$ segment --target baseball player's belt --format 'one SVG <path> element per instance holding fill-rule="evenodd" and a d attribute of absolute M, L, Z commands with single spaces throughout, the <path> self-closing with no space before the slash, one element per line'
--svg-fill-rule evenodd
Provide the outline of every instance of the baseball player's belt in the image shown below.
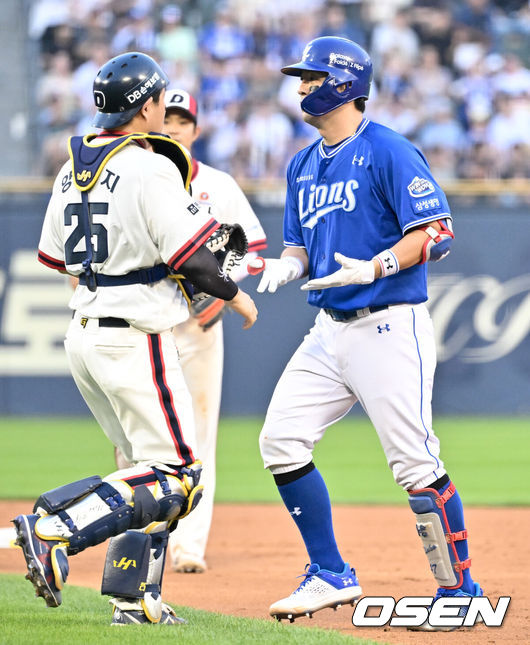
<path fill-rule="evenodd" d="M 364 317 L 370 314 L 388 309 L 389 305 L 383 305 L 379 306 L 374 306 L 362 308 L 361 309 L 345 311 L 325 308 L 324 310 L 334 321 L 341 322 L 347 322 Z"/>

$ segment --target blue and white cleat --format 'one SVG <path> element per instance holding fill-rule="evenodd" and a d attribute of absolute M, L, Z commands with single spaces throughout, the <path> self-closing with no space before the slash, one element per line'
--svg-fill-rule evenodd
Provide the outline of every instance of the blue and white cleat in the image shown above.
<path fill-rule="evenodd" d="M 354 570 L 346 563 L 344 569 L 341 573 L 336 573 L 320 568 L 318 564 L 306 565 L 306 570 L 303 575 L 305 579 L 291 595 L 278 601 L 271 605 L 269 611 L 270 615 L 280 621 L 284 618 L 292 622 L 298 617 L 305 616 L 311 618 L 313 613 L 327 607 L 336 609 L 347 603 L 353 606 L 362 594 L 362 590 L 360 586 Z"/>
<path fill-rule="evenodd" d="M 68 575 L 69 569 L 67 554 L 68 543 L 63 540 L 46 540 L 39 538 L 34 528 L 40 515 L 19 515 L 13 520 L 17 536 L 15 544 L 21 547 L 27 565 L 28 571 L 26 578 L 32 582 L 37 596 L 43 597 L 48 607 L 57 607 L 62 603 L 61 591 Z"/>
<path fill-rule="evenodd" d="M 484 592 L 476 581 L 474 584 L 474 593 L 466 593 L 459 588 L 457 589 L 438 588 L 437 592 L 433 600 L 433 602 L 442 597 L 480 597 L 484 595 Z M 456 630 L 459 627 L 449 626 L 433 626 L 427 621 L 421 625 L 413 627 L 406 628 L 411 631 L 428 631 L 432 632 L 439 631 L 443 631 L 447 632 Z M 459 617 L 465 617 L 468 607 L 461 607 L 458 614 Z"/>

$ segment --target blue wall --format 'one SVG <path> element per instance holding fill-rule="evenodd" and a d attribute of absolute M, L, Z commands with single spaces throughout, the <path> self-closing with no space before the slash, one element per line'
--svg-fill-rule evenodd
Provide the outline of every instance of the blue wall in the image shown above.
<path fill-rule="evenodd" d="M 530 414 L 530 219 L 523 210 L 500 208 L 487 204 L 475 209 L 453 204 L 456 238 L 451 255 L 441 263 L 430 266 L 430 307 L 436 328 L 439 357 L 433 404 L 435 414 Z M 0 415 L 89 414 L 69 375 L 62 345 L 63 336 L 70 315 L 66 307 L 70 293 L 66 280 L 38 264 L 35 257 L 47 195 L 0 197 Z M 241 318 L 230 313 L 225 316 L 225 358 L 223 414 L 264 414 L 276 381 L 288 359 L 312 324 L 317 311 L 307 305 L 298 284 L 287 285 L 274 294 L 256 294 L 257 278 L 248 278 L 243 285 L 254 298 L 259 310 L 259 320 L 250 331 L 241 331 Z M 269 238 L 269 250 L 264 254 L 276 257 L 282 250 L 281 209 L 255 206 Z"/>

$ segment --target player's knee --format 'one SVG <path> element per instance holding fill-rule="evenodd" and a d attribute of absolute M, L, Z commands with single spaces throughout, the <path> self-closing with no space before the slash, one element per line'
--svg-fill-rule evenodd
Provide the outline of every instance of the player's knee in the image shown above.
<path fill-rule="evenodd" d="M 57 539 L 57 533 L 68 542 L 68 554 L 72 555 L 122 533 L 130 528 L 143 528 L 153 522 L 173 522 L 190 513 L 197 505 L 202 495 L 202 486 L 198 485 L 201 469 L 200 461 L 190 466 L 172 470 L 174 474 L 167 474 L 155 467 L 151 468 L 155 478 L 154 484 L 140 485 L 134 489 L 124 480 L 103 481 L 99 476 L 90 477 L 49 491 L 40 496 L 35 505 L 35 511 L 43 516 L 38 520 L 39 532 L 43 539 Z"/>
<path fill-rule="evenodd" d="M 277 431 L 278 426 L 265 423 L 259 437 L 259 442 L 260 452 L 266 468 L 272 468 L 275 466 L 283 466 L 302 462 L 306 463 L 311 460 L 311 451 L 300 459 L 300 453 L 305 447 L 296 440 L 291 437 L 284 437 L 282 433 Z"/>

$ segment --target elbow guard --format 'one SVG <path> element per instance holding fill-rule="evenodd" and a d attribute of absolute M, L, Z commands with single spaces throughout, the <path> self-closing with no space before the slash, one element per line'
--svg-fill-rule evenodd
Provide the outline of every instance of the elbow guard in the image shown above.
<path fill-rule="evenodd" d="M 430 261 L 438 261 L 444 258 L 450 253 L 450 249 L 454 236 L 450 219 L 444 220 L 437 220 L 443 230 L 439 231 L 429 225 L 424 226 L 419 229 L 427 233 L 428 237 L 422 248 L 422 257 L 420 264 Z"/>

